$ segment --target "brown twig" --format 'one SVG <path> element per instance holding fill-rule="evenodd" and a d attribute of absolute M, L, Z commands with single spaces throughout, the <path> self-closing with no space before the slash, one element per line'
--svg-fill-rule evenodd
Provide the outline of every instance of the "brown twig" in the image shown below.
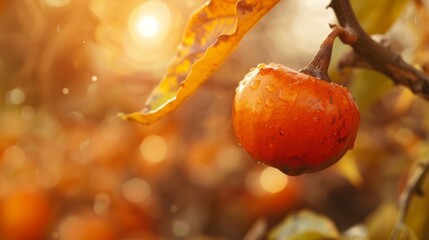
<path fill-rule="evenodd" d="M 374 70 L 384 74 L 390 78 L 396 83 L 406 86 L 411 89 L 414 93 L 419 94 L 429 100 L 429 76 L 409 65 L 397 54 L 371 39 L 367 33 L 362 28 L 358 22 L 354 14 L 349 0 L 332 0 L 328 7 L 332 7 L 340 25 L 348 30 L 352 35 L 356 35 L 357 37 L 356 41 L 351 42 L 344 42 L 352 47 L 355 53 L 356 53 Z"/>
<path fill-rule="evenodd" d="M 420 164 L 418 168 L 414 171 L 412 175 L 408 181 L 406 186 L 404 190 L 401 194 L 399 198 L 399 211 L 395 227 L 390 238 L 394 240 L 398 239 L 402 230 L 406 228 L 405 219 L 412 200 L 413 196 L 421 196 L 425 195 L 422 189 L 422 183 L 429 171 L 429 162 L 428 160 L 425 162 Z"/>

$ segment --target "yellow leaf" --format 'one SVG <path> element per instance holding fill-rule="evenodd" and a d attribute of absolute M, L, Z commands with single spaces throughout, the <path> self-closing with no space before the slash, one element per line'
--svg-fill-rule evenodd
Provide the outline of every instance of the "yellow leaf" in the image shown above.
<path fill-rule="evenodd" d="M 429 239 L 429 228 L 428 230 L 429 222 L 429 214 L 428 216 L 429 208 L 429 175 L 423 178 L 420 186 L 424 195 L 419 195 L 415 193 L 411 200 L 409 209 L 408 210 L 406 218 L 406 225 L 410 228 L 411 232 L 416 234 L 417 239 Z M 417 171 L 414 168 L 413 171 Z"/>
<path fill-rule="evenodd" d="M 370 239 L 388 239 L 391 234 L 392 230 L 394 227 L 398 212 L 397 206 L 396 202 L 387 201 L 381 203 L 367 218 L 365 223 L 368 228 Z"/>
<path fill-rule="evenodd" d="M 405 6 L 408 1 L 404 0 L 380 0 L 376 1 L 351 1 L 354 11 L 360 23 L 367 33 L 374 34 L 385 33 L 389 28 L 398 18 Z M 387 8 L 390 11 L 386 11 Z"/>
<path fill-rule="evenodd" d="M 355 69 L 352 76 L 355 79 L 349 87 L 359 107 L 361 114 L 365 113 L 379 100 L 381 96 L 387 92 L 392 89 L 393 84 L 391 80 L 384 75 L 374 71 L 363 69 Z"/>
<path fill-rule="evenodd" d="M 180 104 L 202 84 L 236 48 L 239 42 L 242 38 L 249 30 L 263 16 L 280 0 L 268 0 L 264 1 L 256 0 L 212 0 L 194 13 L 191 18 L 185 31 L 183 39 L 179 46 L 175 57 L 169 67 L 166 74 L 157 87 L 154 88 L 146 102 L 144 109 L 142 111 L 129 114 L 120 114 L 124 119 L 136 121 L 145 124 L 150 124 L 176 109 Z"/>
<path fill-rule="evenodd" d="M 304 209 L 296 213 L 285 218 L 282 223 L 275 227 L 269 234 L 268 239 L 273 240 L 305 240 L 334 239 L 338 239 L 339 233 L 334 223 L 327 217 L 323 215 L 318 214 L 306 209 Z"/>

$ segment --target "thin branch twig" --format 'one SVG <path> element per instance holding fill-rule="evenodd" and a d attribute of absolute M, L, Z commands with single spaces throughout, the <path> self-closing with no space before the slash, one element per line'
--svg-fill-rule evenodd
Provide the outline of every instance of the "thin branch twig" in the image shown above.
<path fill-rule="evenodd" d="M 424 98 L 429 99 L 429 76 L 420 71 L 408 64 L 397 54 L 371 39 L 367 33 L 362 28 L 358 22 L 354 14 L 349 0 L 332 0 L 328 7 L 332 7 L 340 25 L 348 30 L 352 34 L 357 36 L 357 40 L 353 42 L 343 42 L 346 44 L 350 45 L 357 54 L 374 70 L 384 74 L 390 78 L 396 83 L 406 86 L 411 89 L 414 93 L 422 95 Z"/>
<path fill-rule="evenodd" d="M 399 198 L 399 211 L 398 216 L 395 227 L 392 233 L 391 238 L 393 240 L 398 239 L 399 235 L 402 230 L 406 226 L 405 221 L 406 216 L 411 203 L 412 198 L 416 195 L 421 197 L 425 194 L 422 189 L 422 183 L 427 175 L 429 171 L 429 160 L 426 160 L 426 162 L 420 164 L 418 168 L 414 171 L 412 175 L 408 181 L 406 186 L 404 190 L 401 194 Z"/>

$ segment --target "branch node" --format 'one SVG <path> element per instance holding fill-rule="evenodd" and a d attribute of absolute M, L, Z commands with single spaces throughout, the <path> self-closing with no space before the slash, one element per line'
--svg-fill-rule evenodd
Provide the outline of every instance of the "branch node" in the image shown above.
<path fill-rule="evenodd" d="M 351 46 L 356 54 L 360 56 L 370 67 L 369 68 L 382 73 L 392 79 L 397 84 L 401 84 L 414 91 L 413 92 L 421 95 L 427 99 L 429 99 L 429 76 L 403 61 L 400 55 L 393 52 L 388 48 L 383 46 L 379 43 L 375 42 L 362 28 L 356 19 L 349 0 L 331 0 L 330 4 L 326 7 L 332 8 L 338 20 L 340 26 L 341 26 L 347 30 L 339 36 L 342 42 Z"/>

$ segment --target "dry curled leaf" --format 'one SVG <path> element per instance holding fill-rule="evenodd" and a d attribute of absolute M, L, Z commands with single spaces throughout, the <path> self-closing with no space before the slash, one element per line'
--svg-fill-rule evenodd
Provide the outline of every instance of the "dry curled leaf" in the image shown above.
<path fill-rule="evenodd" d="M 189 21 L 182 40 L 175 57 L 169 67 L 166 74 L 159 84 L 153 90 L 147 100 L 143 111 L 121 115 L 124 119 L 136 121 L 145 124 L 151 124 L 175 109 L 206 80 L 235 49 L 240 41 L 253 25 L 273 7 L 280 0 L 269 0 L 265 1 L 251 0 L 211 0 L 193 14 Z"/>

